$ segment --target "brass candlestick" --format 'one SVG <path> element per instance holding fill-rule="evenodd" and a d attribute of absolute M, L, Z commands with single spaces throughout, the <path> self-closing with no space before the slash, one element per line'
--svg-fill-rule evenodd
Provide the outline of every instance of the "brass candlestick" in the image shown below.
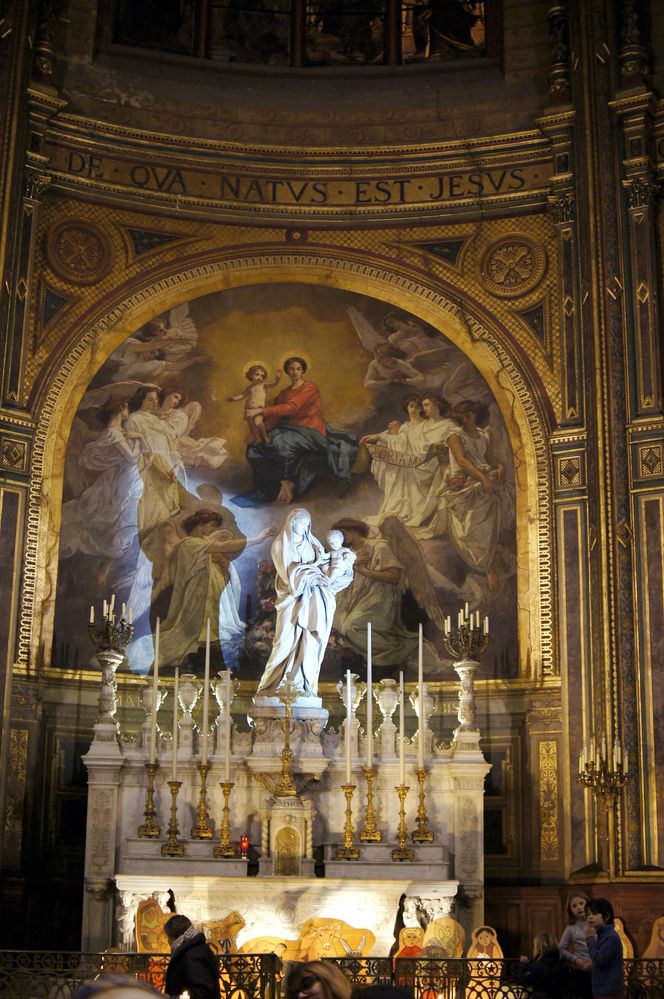
<path fill-rule="evenodd" d="M 168 837 L 166 842 L 161 845 L 161 856 L 180 857 L 184 856 L 184 845 L 177 838 L 179 830 L 177 819 L 177 798 L 179 790 L 182 785 L 182 781 L 171 780 L 167 782 L 169 787 L 172 799 L 170 819 L 167 833 Z"/>
<path fill-rule="evenodd" d="M 220 783 L 224 800 L 220 830 L 220 838 L 213 851 L 214 858 L 227 858 L 234 857 L 236 852 L 230 841 L 230 818 L 229 798 L 235 782 L 225 781 Z"/>
<path fill-rule="evenodd" d="M 418 768 L 416 772 L 419 786 L 419 800 L 417 814 L 417 828 L 411 835 L 413 842 L 428 843 L 433 842 L 434 838 L 433 832 L 427 828 L 427 822 L 428 820 L 425 803 L 425 794 L 424 787 L 426 776 L 426 770 Z"/>
<path fill-rule="evenodd" d="M 145 822 L 138 827 L 137 834 L 139 838 L 159 838 L 160 834 L 160 827 L 154 823 L 154 819 L 156 812 L 154 801 L 154 785 L 156 773 L 159 767 L 159 763 L 147 763 L 145 766 L 147 773 L 146 804 L 144 814 L 145 818 Z"/>
<path fill-rule="evenodd" d="M 298 797 L 297 788 L 293 780 L 292 771 L 293 752 L 290 746 L 290 735 L 292 711 L 292 703 L 299 697 L 300 692 L 291 681 L 287 681 L 278 691 L 278 697 L 285 706 L 284 727 L 284 746 L 281 753 L 282 765 L 281 774 L 274 791 L 275 797 Z"/>
<path fill-rule="evenodd" d="M 336 858 L 343 860 L 351 860 L 355 861 L 359 860 L 360 853 L 359 848 L 353 845 L 352 807 L 351 806 L 352 798 L 355 785 L 350 784 L 342 785 L 346 801 L 346 808 L 344 832 L 344 846 L 337 846 L 336 853 Z"/>
<path fill-rule="evenodd" d="M 197 822 L 191 831 L 191 838 L 196 839 L 211 839 L 213 834 L 212 828 L 209 823 L 209 815 L 207 799 L 207 777 L 211 768 L 209 764 L 199 764 L 199 772 L 201 777 L 201 781 L 198 806 L 197 807 Z"/>
<path fill-rule="evenodd" d="M 398 846 L 392 850 L 392 861 L 414 861 L 414 850 L 407 846 L 407 836 L 405 818 L 405 799 L 410 787 L 405 785 L 400 785 L 395 787 L 399 798 L 399 822 L 397 834 L 397 840 Z"/>
<path fill-rule="evenodd" d="M 382 834 L 375 824 L 375 816 L 373 800 L 373 786 L 375 775 L 375 771 L 372 767 L 368 766 L 363 768 L 367 784 L 366 797 L 366 803 L 365 826 L 359 837 L 360 841 L 365 842 L 382 842 Z"/>

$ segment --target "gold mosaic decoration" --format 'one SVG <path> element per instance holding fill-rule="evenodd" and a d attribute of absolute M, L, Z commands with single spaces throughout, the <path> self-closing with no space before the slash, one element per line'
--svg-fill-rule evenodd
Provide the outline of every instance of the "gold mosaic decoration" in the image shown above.
<path fill-rule="evenodd" d="M 0 437 L 0 467 L 15 472 L 23 472 L 27 470 L 29 449 L 27 441 L 4 436 Z"/>
<path fill-rule="evenodd" d="M 557 488 L 566 489 L 578 487 L 585 485 L 585 471 L 583 455 L 577 454 L 566 454 L 557 457 Z"/>
<path fill-rule="evenodd" d="M 662 474 L 664 467 L 664 457 L 662 444 L 657 443 L 639 446 L 639 474 L 641 478 L 659 477 Z"/>

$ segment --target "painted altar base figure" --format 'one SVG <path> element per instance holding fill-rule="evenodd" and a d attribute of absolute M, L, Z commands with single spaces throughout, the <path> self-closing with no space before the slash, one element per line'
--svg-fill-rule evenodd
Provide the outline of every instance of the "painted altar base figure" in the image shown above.
<path fill-rule="evenodd" d="M 273 542 L 271 553 L 276 572 L 276 620 L 274 644 L 257 691 L 257 696 L 274 696 L 282 685 L 289 680 L 306 696 L 316 696 L 321 663 L 326 650 L 335 610 L 337 592 L 341 587 L 337 572 L 329 574 L 329 558 L 321 543 L 312 533 L 310 513 L 305 509 L 297 508 L 290 513 L 282 529 Z M 353 580 L 350 572 L 345 585 Z"/>

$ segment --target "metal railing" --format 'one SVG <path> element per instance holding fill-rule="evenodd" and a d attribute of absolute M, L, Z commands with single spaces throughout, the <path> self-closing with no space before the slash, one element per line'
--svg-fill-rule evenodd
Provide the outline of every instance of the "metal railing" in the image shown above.
<path fill-rule="evenodd" d="M 484 960 L 421 958 L 398 959 L 395 963 L 388 957 L 342 957 L 326 959 L 337 964 L 355 988 L 378 983 L 404 985 L 410 988 L 415 999 L 527 999 L 530 990 L 516 982 L 518 961 L 514 959 Z M 79 986 L 105 973 L 123 973 L 152 983 L 158 990 L 162 990 L 169 956 L 118 952 L 88 954 L 72 952 L 0 951 L 0 999 L 71 999 Z M 250 955 L 218 955 L 222 999 L 279 999 L 282 971 L 281 961 L 273 954 Z M 664 999 L 664 960 L 641 959 L 625 961 L 626 999 Z M 569 989 L 561 999 L 574 999 L 574 992 Z"/>
<path fill-rule="evenodd" d="M 124 952 L 98 953 L 15 951 L 0 951 L 0 999 L 71 999 L 81 985 L 104 974 L 125 974 L 151 983 L 157 990 L 162 991 L 170 955 L 128 953 Z M 218 956 L 222 999 L 277 999 L 281 963 L 274 954 L 236 954 Z"/>

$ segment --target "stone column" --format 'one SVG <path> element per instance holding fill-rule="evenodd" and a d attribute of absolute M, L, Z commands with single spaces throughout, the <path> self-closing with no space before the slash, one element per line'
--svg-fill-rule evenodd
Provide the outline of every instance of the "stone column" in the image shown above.
<path fill-rule="evenodd" d="M 100 719 L 95 726 L 95 736 L 90 749 L 83 759 L 88 771 L 88 799 L 86 829 L 85 872 L 85 887 L 81 947 L 83 951 L 99 951 L 113 945 L 113 879 L 115 872 L 116 839 L 118 824 L 118 804 L 121 775 L 125 761 L 117 738 L 116 724 L 111 716 L 110 721 L 103 718 L 102 701 L 100 696 Z"/>

